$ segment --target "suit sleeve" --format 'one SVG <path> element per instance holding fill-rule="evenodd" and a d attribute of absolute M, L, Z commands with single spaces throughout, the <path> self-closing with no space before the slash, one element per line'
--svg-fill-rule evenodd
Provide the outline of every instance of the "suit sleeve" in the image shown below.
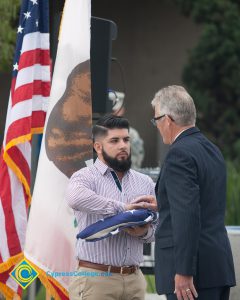
<path fill-rule="evenodd" d="M 166 161 L 166 185 L 167 195 L 170 207 L 170 211 L 172 226 L 174 245 L 174 249 L 176 272 L 177 274 L 193 276 L 196 275 L 196 267 L 200 230 L 200 202 L 199 204 L 200 194 L 197 167 L 189 152 L 183 150 L 175 149 L 171 149 Z"/>
<path fill-rule="evenodd" d="M 157 221 L 151 224 L 146 235 L 143 237 L 138 238 L 144 243 L 149 243 L 154 242 L 155 238 L 155 233 L 158 222 L 158 219 Z M 152 179 L 150 178 L 148 178 L 149 182 L 149 195 L 156 197 L 155 190 L 155 185 Z"/>

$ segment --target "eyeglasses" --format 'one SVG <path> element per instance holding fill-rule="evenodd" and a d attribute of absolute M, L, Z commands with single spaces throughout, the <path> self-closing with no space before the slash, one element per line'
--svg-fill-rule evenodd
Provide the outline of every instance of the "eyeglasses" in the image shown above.
<path fill-rule="evenodd" d="M 164 117 L 167 116 L 173 121 L 175 120 L 170 116 L 166 114 L 163 114 L 163 115 L 156 117 L 155 116 L 152 120 L 151 118 L 151 121 L 154 126 L 157 126 L 157 122 L 155 121 L 159 120 Z"/>
<path fill-rule="evenodd" d="M 151 118 L 151 121 L 154 126 L 157 126 L 157 122 L 156 121 L 161 119 L 162 118 L 166 116 L 166 114 L 163 114 L 163 115 L 156 117 L 155 116 L 152 120 Z"/>

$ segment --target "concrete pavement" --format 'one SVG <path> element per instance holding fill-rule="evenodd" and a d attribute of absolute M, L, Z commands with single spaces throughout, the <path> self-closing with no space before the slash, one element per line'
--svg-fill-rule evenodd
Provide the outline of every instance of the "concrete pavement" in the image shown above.
<path fill-rule="evenodd" d="M 146 300 L 166 300 L 166 297 L 163 295 L 159 296 L 161 295 L 155 294 L 146 294 L 145 299 Z"/>

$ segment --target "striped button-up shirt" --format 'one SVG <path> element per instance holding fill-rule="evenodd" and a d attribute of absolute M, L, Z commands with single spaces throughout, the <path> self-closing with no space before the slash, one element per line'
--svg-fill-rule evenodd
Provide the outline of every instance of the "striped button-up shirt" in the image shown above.
<path fill-rule="evenodd" d="M 98 158 L 93 165 L 82 169 L 74 173 L 70 180 L 66 197 L 69 206 L 73 208 L 77 221 L 79 231 L 103 218 L 113 215 L 124 210 L 125 205 L 132 202 L 136 197 L 144 195 L 155 195 L 154 190 L 154 184 L 151 178 L 145 175 L 131 169 L 125 173 L 121 181 L 121 191 L 118 187 L 111 173 L 111 169 Z M 117 266 L 132 265 L 139 265 L 143 260 L 143 243 L 154 241 L 154 236 L 155 226 L 151 225 L 146 236 L 142 238 L 138 237 L 134 237 L 122 231 L 118 234 L 102 240 L 94 242 L 89 242 L 79 239 L 77 242 L 77 257 L 79 259 L 101 264 Z"/>

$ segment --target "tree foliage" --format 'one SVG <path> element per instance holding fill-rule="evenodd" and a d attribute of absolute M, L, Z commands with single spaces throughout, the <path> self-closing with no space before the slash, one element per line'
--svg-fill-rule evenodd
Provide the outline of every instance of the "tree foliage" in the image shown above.
<path fill-rule="evenodd" d="M 227 162 L 227 175 L 228 173 L 227 180 L 227 208 L 226 212 L 225 221 L 227 225 L 240 225 L 240 203 L 239 199 L 240 191 L 240 172 L 239 167 L 238 165 L 233 163 L 234 162 Z"/>
<path fill-rule="evenodd" d="M 1 18 L 0 31 L 0 71 L 9 71 L 11 60 L 12 62 L 15 46 L 16 36 L 16 32 L 20 0 L 1 0 L 0 3 L 0 14 Z"/>
<path fill-rule="evenodd" d="M 240 152 L 240 82 L 240 0 L 203 0 L 199 1 L 187 0 L 175 0 L 185 15 L 190 16 L 198 23 L 202 23 L 202 33 L 198 45 L 191 51 L 188 63 L 185 67 L 183 73 L 183 80 L 194 99 L 196 103 L 198 111 L 198 126 L 209 136 L 211 140 L 218 144 L 223 151 L 226 157 L 232 159 L 238 159 Z"/>

